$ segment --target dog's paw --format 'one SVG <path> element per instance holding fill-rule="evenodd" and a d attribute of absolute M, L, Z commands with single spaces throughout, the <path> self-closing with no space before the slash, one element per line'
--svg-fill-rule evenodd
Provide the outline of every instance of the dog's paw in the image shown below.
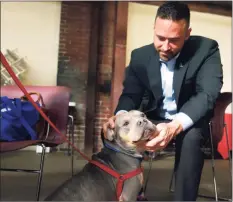
<path fill-rule="evenodd" d="M 141 195 L 137 196 L 137 201 L 148 201 L 148 199 L 144 196 Z"/>
<path fill-rule="evenodd" d="M 148 201 L 146 197 L 145 196 L 144 189 L 142 188 L 139 193 L 137 197 L 137 201 Z"/>

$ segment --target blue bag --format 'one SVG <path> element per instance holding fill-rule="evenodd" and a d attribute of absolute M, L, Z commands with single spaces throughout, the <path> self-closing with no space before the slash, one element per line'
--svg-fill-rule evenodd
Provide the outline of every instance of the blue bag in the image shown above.
<path fill-rule="evenodd" d="M 11 99 L 5 96 L 4 96 L 2 97 L 1 98 L 1 128 L 0 141 L 15 141 L 32 140 L 36 140 L 37 138 L 36 126 L 40 118 L 40 114 L 39 113 L 31 103 L 31 102 L 18 98 Z M 38 106 L 40 106 L 39 104 L 38 102 Z"/>

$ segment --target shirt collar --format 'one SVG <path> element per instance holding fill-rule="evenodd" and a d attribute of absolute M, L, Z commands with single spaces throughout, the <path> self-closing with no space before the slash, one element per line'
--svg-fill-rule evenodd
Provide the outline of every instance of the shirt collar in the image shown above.
<path fill-rule="evenodd" d="M 180 53 L 180 51 L 177 55 L 168 61 L 165 61 L 160 58 L 159 60 L 164 63 L 170 66 L 171 64 L 173 66 L 175 63 L 177 58 L 179 57 Z"/>

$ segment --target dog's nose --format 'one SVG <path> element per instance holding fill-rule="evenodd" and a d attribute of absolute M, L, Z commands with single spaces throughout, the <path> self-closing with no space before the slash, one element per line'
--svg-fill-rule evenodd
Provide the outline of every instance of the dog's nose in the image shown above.
<path fill-rule="evenodd" d="M 142 120 L 138 121 L 137 125 L 138 124 L 140 127 L 144 122 L 144 124 L 148 122 L 146 121 L 148 120 L 144 119 L 141 121 Z"/>
<path fill-rule="evenodd" d="M 137 122 L 138 126 L 141 126 L 143 122 L 141 121 L 139 121 Z"/>

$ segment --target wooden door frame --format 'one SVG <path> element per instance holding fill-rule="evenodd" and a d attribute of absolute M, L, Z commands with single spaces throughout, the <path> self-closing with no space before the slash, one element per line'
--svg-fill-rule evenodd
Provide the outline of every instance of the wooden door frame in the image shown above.
<path fill-rule="evenodd" d="M 126 61 L 126 48 L 127 32 L 127 28 L 128 22 L 127 24 L 128 18 L 128 2 L 124 1 L 120 2 L 117 2 L 116 11 L 115 38 L 113 56 L 114 56 L 113 63 L 112 78 L 111 93 L 111 110 L 112 114 L 113 114 L 117 105 L 118 101 L 119 98 L 123 88 L 122 87 L 124 76 Z"/>

